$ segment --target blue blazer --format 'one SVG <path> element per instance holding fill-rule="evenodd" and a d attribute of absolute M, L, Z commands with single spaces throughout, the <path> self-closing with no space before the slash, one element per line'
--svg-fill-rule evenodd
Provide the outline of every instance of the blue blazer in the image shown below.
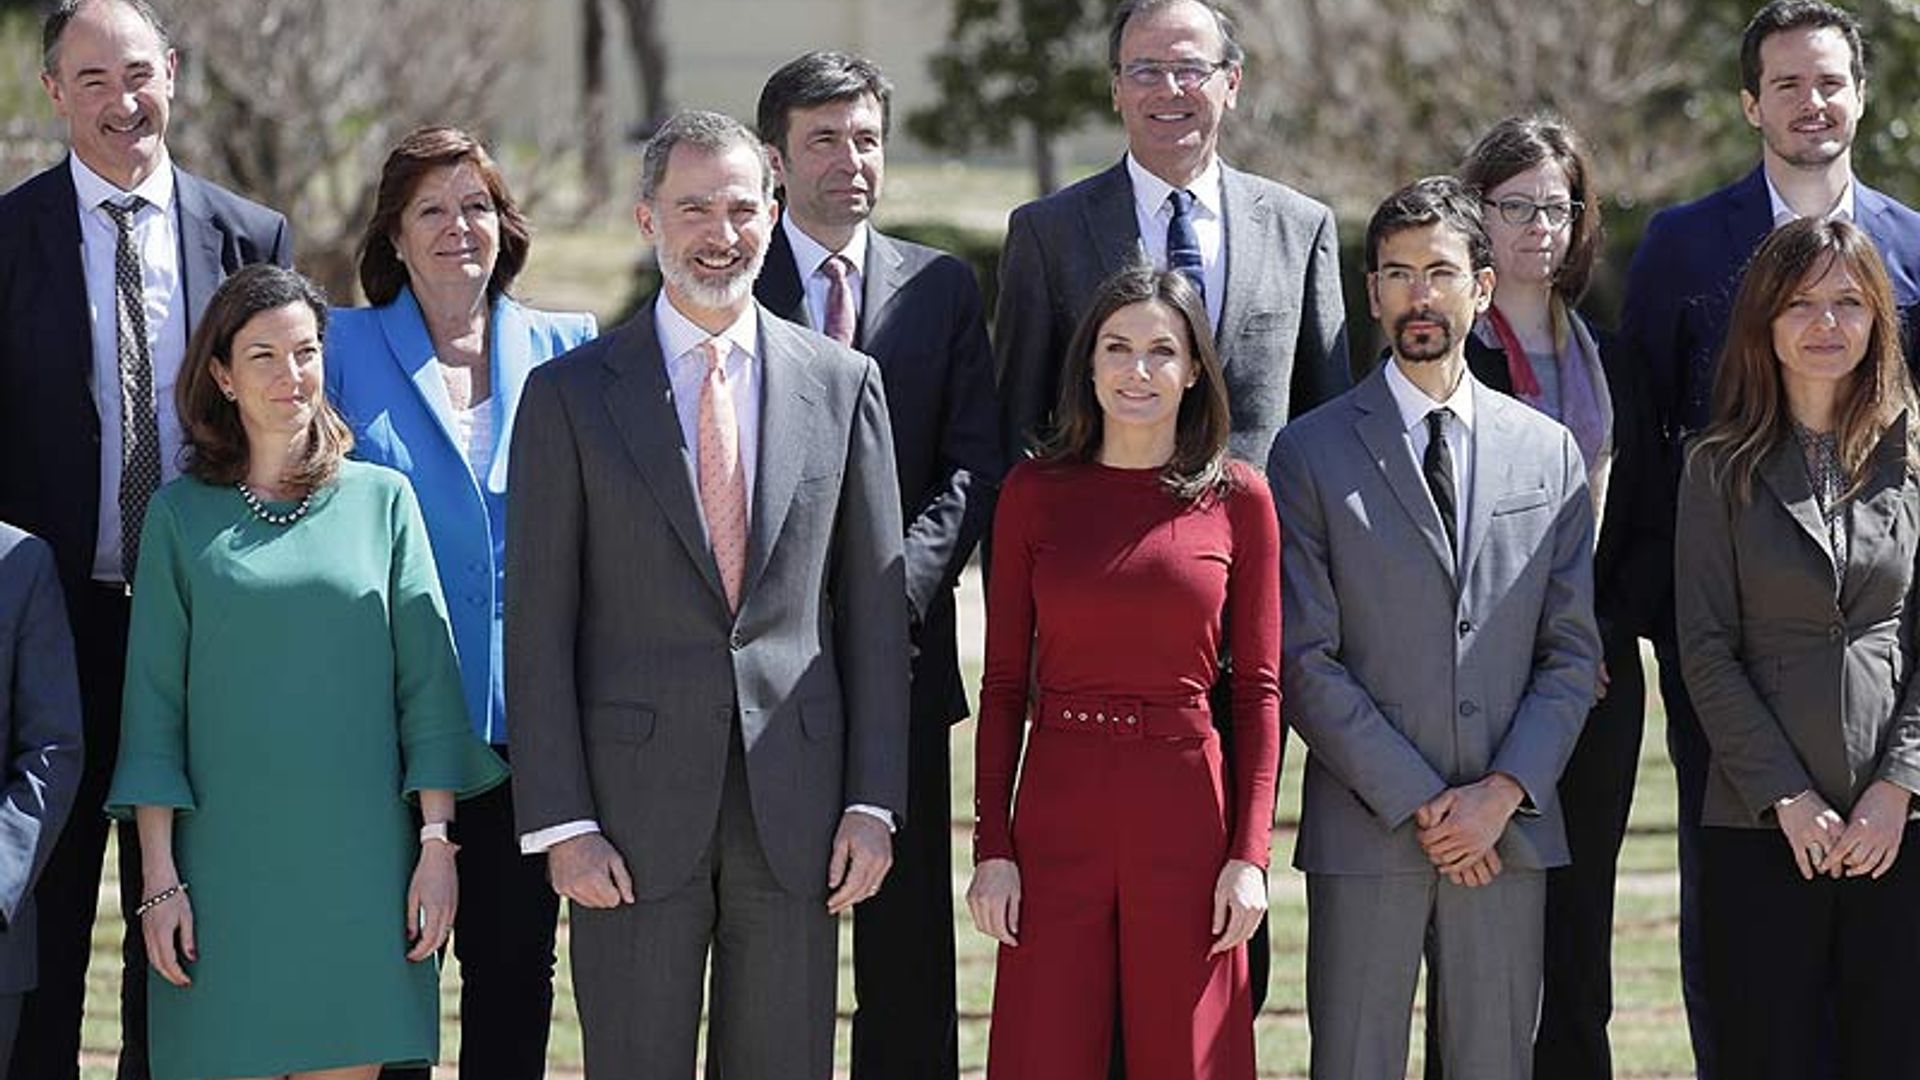
<path fill-rule="evenodd" d="M 495 436 L 493 459 L 477 478 L 454 442 L 452 410 L 419 305 L 408 287 L 381 307 L 332 310 L 326 338 L 326 393 L 354 430 L 356 458 L 396 468 L 410 478 L 425 519 L 438 575 L 447 602 L 473 729 L 493 745 L 507 742 L 502 675 L 503 574 L 505 563 L 505 505 L 510 436 L 526 378 L 534 367 L 598 336 L 592 314 L 535 312 L 503 296 L 492 301 L 489 325 Z"/>

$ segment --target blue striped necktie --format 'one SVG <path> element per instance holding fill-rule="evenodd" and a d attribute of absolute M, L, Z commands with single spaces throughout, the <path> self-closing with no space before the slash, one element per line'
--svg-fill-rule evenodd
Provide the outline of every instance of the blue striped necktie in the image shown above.
<path fill-rule="evenodd" d="M 1195 197 L 1189 190 L 1175 188 L 1169 194 L 1172 211 L 1166 234 L 1167 267 L 1187 275 L 1204 302 L 1205 290 L 1202 255 L 1192 216 Z"/>

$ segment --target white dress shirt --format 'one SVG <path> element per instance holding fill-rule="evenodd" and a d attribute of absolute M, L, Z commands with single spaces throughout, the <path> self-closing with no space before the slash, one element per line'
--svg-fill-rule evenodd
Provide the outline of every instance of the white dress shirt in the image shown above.
<path fill-rule="evenodd" d="M 1457 499 L 1454 546 L 1456 568 L 1459 562 L 1459 553 L 1465 550 L 1468 519 L 1474 480 L 1474 422 L 1472 388 L 1473 376 L 1464 371 L 1452 394 L 1445 401 L 1436 401 L 1411 381 L 1400 369 L 1398 360 L 1388 359 L 1386 366 L 1386 382 L 1400 415 L 1415 469 L 1424 479 L 1424 459 L 1430 440 L 1426 415 L 1439 407 L 1449 408 L 1453 414 L 1445 429 L 1449 449 L 1452 455 Z"/>
<path fill-rule="evenodd" d="M 124 204 L 130 196 L 139 196 L 145 203 L 132 218 L 132 236 L 142 269 L 144 302 L 155 399 L 161 484 L 177 477 L 183 432 L 174 402 L 174 389 L 185 354 L 187 333 L 175 199 L 175 176 L 166 156 L 146 180 L 129 193 L 101 177 L 74 155 L 69 155 L 80 226 L 83 277 L 89 314 L 92 357 L 90 387 L 100 426 L 98 528 L 91 577 L 103 582 L 124 582 L 129 568 L 122 568 L 122 529 L 119 503 L 123 446 L 121 378 L 119 369 L 116 288 L 117 225 L 99 205 L 108 201 Z"/>
<path fill-rule="evenodd" d="M 824 334 L 830 281 L 821 268 L 827 258 L 835 254 L 810 236 L 788 214 L 781 222 L 793 254 L 796 270 L 801 280 L 810 327 Z M 858 327 L 863 299 L 863 277 L 868 237 L 868 225 L 862 221 L 846 245 L 838 253 L 851 263 L 847 278 L 852 297 L 853 326 Z"/>
<path fill-rule="evenodd" d="M 1224 215 L 1222 172 L 1216 156 L 1186 189 L 1196 199 L 1190 215 L 1202 258 L 1202 273 L 1208 317 L 1214 329 L 1218 329 L 1225 290 Z M 1173 213 L 1169 197 L 1174 187 L 1145 168 L 1129 153 L 1125 160 L 1133 192 L 1139 234 L 1148 259 L 1160 270 L 1168 269 L 1167 230 Z"/>
<path fill-rule="evenodd" d="M 1762 169 L 1769 198 L 1773 227 L 1777 228 L 1801 217 L 1786 201 L 1775 186 L 1771 177 Z M 1855 187 L 1853 179 L 1849 176 L 1848 182 L 1836 204 L 1825 216 L 1826 220 L 1837 220 L 1855 221 Z"/>

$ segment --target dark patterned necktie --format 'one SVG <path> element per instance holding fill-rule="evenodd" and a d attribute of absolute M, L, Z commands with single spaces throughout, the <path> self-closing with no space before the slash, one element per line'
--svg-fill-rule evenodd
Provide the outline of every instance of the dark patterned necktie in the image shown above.
<path fill-rule="evenodd" d="M 1449 549 L 1457 551 L 1458 544 L 1456 528 L 1457 514 L 1457 491 L 1455 481 L 1453 457 L 1445 437 L 1447 422 L 1453 415 L 1448 407 L 1438 407 L 1426 414 L 1429 436 L 1429 442 L 1424 456 L 1423 467 L 1425 479 L 1439 513 Z"/>
<path fill-rule="evenodd" d="M 1191 192 L 1183 189 L 1173 189 L 1168 196 L 1173 212 L 1168 223 L 1166 242 L 1168 268 L 1187 275 L 1204 302 L 1205 290 L 1202 254 L 1192 215 L 1195 197 Z"/>
<path fill-rule="evenodd" d="M 100 206 L 114 221 L 117 231 L 115 255 L 115 301 L 117 353 L 121 403 L 122 457 L 118 498 L 121 522 L 122 569 L 125 582 L 132 585 L 137 567 L 139 540 L 147 505 L 160 483 L 160 455 L 154 392 L 154 379 L 145 306 L 143 275 L 132 231 L 132 218 L 146 202 L 136 195 L 121 206 L 109 201 Z"/>
<path fill-rule="evenodd" d="M 855 302 L 850 280 L 851 262 L 842 255 L 833 254 L 821 263 L 820 272 L 826 276 L 828 285 L 826 300 L 824 334 L 843 345 L 851 346 L 855 333 Z"/>

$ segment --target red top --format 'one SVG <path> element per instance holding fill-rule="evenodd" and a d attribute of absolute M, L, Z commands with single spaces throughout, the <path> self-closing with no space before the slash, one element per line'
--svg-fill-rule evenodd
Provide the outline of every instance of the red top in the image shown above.
<path fill-rule="evenodd" d="M 1281 741 L 1278 674 L 1281 645 L 1279 530 L 1271 491 L 1256 471 L 1235 461 L 1231 466 L 1236 486 L 1230 496 L 1186 503 L 1164 490 L 1158 470 L 1024 462 L 1007 474 L 994 523 L 985 659 L 976 750 L 975 859 L 1015 858 L 1010 828 L 1013 787 L 1033 685 L 1041 693 L 1181 704 L 1205 696 L 1214 683 L 1222 647 L 1230 648 L 1233 752 L 1229 810 L 1233 826 L 1228 856 L 1266 867 Z"/>

